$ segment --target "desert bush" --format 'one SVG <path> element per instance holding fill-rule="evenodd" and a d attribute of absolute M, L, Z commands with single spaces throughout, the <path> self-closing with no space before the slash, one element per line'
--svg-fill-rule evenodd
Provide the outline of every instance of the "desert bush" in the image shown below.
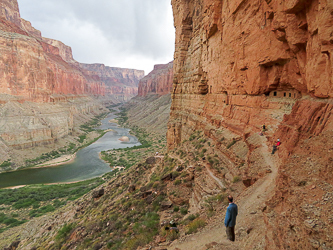
<path fill-rule="evenodd" d="M 182 215 L 186 215 L 188 213 L 188 209 L 184 207 L 183 206 L 180 210 L 180 211 Z"/>
<path fill-rule="evenodd" d="M 242 179 L 238 176 L 234 176 L 233 179 L 233 181 L 231 182 L 236 183 L 238 182 Z"/>
<path fill-rule="evenodd" d="M 195 220 L 188 225 L 188 229 L 186 233 L 187 234 L 191 234 L 197 232 L 198 229 L 204 227 L 206 223 L 205 222 L 205 221 L 201 219 L 197 219 Z"/>
<path fill-rule="evenodd" d="M 228 149 L 234 145 L 234 144 L 238 141 L 234 140 L 232 142 L 227 145 L 227 149 Z"/>
<path fill-rule="evenodd" d="M 73 224 L 65 224 L 58 232 L 55 239 L 58 247 L 60 248 L 63 242 L 65 242 L 70 235 L 73 230 L 75 227 L 75 225 Z"/>
<path fill-rule="evenodd" d="M 181 180 L 179 179 L 174 181 L 174 185 L 178 185 L 181 184 Z"/>
<path fill-rule="evenodd" d="M 172 230 L 166 233 L 166 240 L 169 241 L 173 241 L 179 238 L 180 235 L 179 232 L 175 231 L 176 230 Z"/>

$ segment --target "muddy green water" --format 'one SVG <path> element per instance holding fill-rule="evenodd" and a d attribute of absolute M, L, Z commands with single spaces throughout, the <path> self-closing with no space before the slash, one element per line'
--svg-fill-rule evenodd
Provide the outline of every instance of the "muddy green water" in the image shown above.
<path fill-rule="evenodd" d="M 115 124 L 109 123 L 109 120 L 115 118 L 115 116 L 111 114 L 102 120 L 102 125 L 97 129 L 112 129 L 115 131 L 108 132 L 102 137 L 94 143 L 78 151 L 74 162 L 67 164 L 52 167 L 33 169 L 27 169 L 6 173 L 0 174 L 0 188 L 12 187 L 14 186 L 34 184 L 43 184 L 79 181 L 101 176 L 106 173 L 111 171 L 110 166 L 103 161 L 98 156 L 99 152 L 114 149 L 132 147 L 140 144 L 136 137 L 129 135 L 129 129 L 120 128 Z M 122 142 L 118 139 L 123 136 L 128 136 L 131 140 L 128 142 Z"/>

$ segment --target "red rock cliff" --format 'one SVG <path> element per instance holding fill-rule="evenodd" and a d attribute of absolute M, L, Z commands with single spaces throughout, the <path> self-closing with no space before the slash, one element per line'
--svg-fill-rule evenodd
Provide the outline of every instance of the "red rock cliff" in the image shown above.
<path fill-rule="evenodd" d="M 268 118 L 253 112 L 254 109 L 275 110 L 281 105 L 286 107 L 306 96 L 314 98 L 313 100 L 321 101 L 317 98 L 333 98 L 332 70 L 333 28 L 332 4 L 330 2 L 320 3 L 316 1 L 291 1 L 287 2 L 279 0 L 263 1 L 252 1 L 242 0 L 229 2 L 225 1 L 207 0 L 203 2 L 172 0 L 176 30 L 176 48 L 175 53 L 172 116 L 176 116 L 185 110 L 191 113 L 198 113 L 198 106 L 205 111 L 201 114 L 208 118 L 207 122 L 228 126 L 241 135 L 248 126 L 256 126 L 267 118 L 277 125 L 282 119 Z M 173 133 L 169 133 L 169 143 L 171 147 L 174 142 Z M 215 107 L 212 111 L 210 102 L 215 102 Z M 221 115 L 223 119 L 212 119 L 217 115 Z M 171 121 L 170 126 L 175 126 Z"/>
<path fill-rule="evenodd" d="M 1 69 L 0 74 L 0 92 L 7 95 L 19 96 L 26 100 L 42 102 L 49 102 L 51 94 L 60 94 L 67 95 L 72 94 L 76 95 L 87 94 L 100 94 L 104 95 L 104 84 L 97 79 L 93 80 L 86 77 L 80 68 L 71 62 L 73 61 L 70 48 L 59 42 L 56 44 L 52 44 L 50 39 L 42 39 L 39 32 L 32 27 L 30 23 L 20 18 L 17 1 L 0 1 L 1 5 L 0 39 L 1 43 L 0 48 L 1 53 L 0 60 Z M 68 50 L 59 50 L 59 44 L 63 45 Z"/>
<path fill-rule="evenodd" d="M 258 146 L 254 146 L 247 140 L 260 131 L 260 125 L 265 124 L 270 128 L 266 138 L 271 142 L 279 137 L 284 142 L 278 153 L 284 165 L 279 165 L 280 172 L 276 183 L 275 196 L 264 210 L 267 229 L 265 233 L 266 249 L 285 249 L 289 247 L 296 249 L 307 249 L 333 247 L 331 240 L 327 240 L 332 227 L 326 215 L 332 207 L 324 204 L 331 199 L 332 181 L 325 177 L 333 168 L 327 155 L 331 155 L 329 147 L 319 147 L 319 145 L 332 145 L 333 115 L 333 76 L 332 72 L 333 34 L 333 1 L 303 0 L 286 1 L 278 0 L 240 0 L 230 1 L 210 0 L 198 1 L 172 0 L 176 33 L 176 48 L 175 52 L 171 115 L 168 126 L 168 148 L 172 149 L 189 138 L 196 131 L 203 131 L 216 145 L 214 151 L 227 155 L 229 163 L 223 166 L 226 171 L 224 178 L 229 183 L 236 174 L 250 177 L 263 171 L 265 165 L 260 164 L 255 155 Z M 231 167 L 239 163 L 240 155 L 235 156 L 227 150 L 239 141 L 249 150 L 244 158 L 246 169 Z M 227 140 L 231 143 L 226 147 L 220 146 Z M 316 146 L 305 146 L 305 151 L 301 148 L 311 142 Z M 305 185 L 305 193 L 301 192 L 301 185 Z M 299 159 L 310 159 L 309 163 Z"/>
<path fill-rule="evenodd" d="M 104 64 L 86 64 L 80 63 L 80 67 L 85 70 L 88 71 L 88 75 L 94 78 L 98 78 L 105 84 L 106 88 L 106 94 L 113 95 L 123 98 L 127 100 L 137 95 L 138 91 L 138 84 L 140 80 L 144 75 L 144 70 L 128 69 L 112 67 L 105 66 Z"/>
<path fill-rule="evenodd" d="M 137 86 L 140 79 L 144 76 L 144 72 L 139 70 L 112 68 L 99 64 L 89 65 L 80 64 L 73 59 L 71 48 L 59 41 L 47 38 L 42 38 L 40 32 L 32 27 L 30 23 L 20 18 L 18 5 L 16 0 L 1 0 L 0 19 L 0 65 L 2 70 L 0 72 L 0 93 L 17 96 L 21 96 L 23 100 L 28 100 L 42 102 L 49 102 L 51 94 L 76 95 L 86 94 L 99 95 L 118 95 L 120 101 L 127 100 L 137 94 Z"/>
<path fill-rule="evenodd" d="M 155 65 L 153 71 L 152 71 L 146 76 L 142 79 L 140 80 L 139 85 L 138 92 L 138 96 L 145 96 L 149 93 L 152 93 L 161 95 L 170 94 L 171 92 L 173 80 L 173 62 L 169 62 L 171 63 L 165 64 Z"/>

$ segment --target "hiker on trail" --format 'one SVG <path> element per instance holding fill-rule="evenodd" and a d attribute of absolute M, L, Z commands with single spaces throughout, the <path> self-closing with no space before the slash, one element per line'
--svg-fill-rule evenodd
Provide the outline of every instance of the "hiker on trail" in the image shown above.
<path fill-rule="evenodd" d="M 277 145 L 277 147 L 281 145 L 280 139 L 277 139 L 276 147 Z"/>
<path fill-rule="evenodd" d="M 179 232 L 179 228 L 178 230 L 177 225 L 172 219 L 169 223 L 169 226 L 167 226 L 164 228 L 167 232 L 167 230 L 178 232 Z"/>
<path fill-rule="evenodd" d="M 229 195 L 228 197 L 229 205 L 227 209 L 227 210 L 224 223 L 226 227 L 226 231 L 227 237 L 230 241 L 235 241 L 235 233 L 236 217 L 238 214 L 238 209 L 237 205 L 233 202 L 233 197 Z"/>
<path fill-rule="evenodd" d="M 276 152 L 276 151 L 279 145 L 280 147 L 281 144 L 280 139 L 277 139 L 277 141 L 276 145 L 273 145 L 272 155 L 273 154 Z"/>
<path fill-rule="evenodd" d="M 264 123 L 262 126 L 262 129 L 260 133 L 258 134 L 262 136 L 265 134 L 263 134 L 266 130 L 266 126 Z"/>

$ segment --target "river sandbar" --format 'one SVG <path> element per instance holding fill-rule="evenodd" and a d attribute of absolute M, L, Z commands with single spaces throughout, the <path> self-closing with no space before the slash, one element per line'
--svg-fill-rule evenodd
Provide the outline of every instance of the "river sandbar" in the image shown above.
<path fill-rule="evenodd" d="M 32 168 L 41 168 L 48 167 L 57 166 L 73 162 L 75 160 L 76 154 L 75 152 L 74 154 L 70 155 L 64 155 L 55 159 L 48 161 L 44 163 L 40 164 Z"/>

